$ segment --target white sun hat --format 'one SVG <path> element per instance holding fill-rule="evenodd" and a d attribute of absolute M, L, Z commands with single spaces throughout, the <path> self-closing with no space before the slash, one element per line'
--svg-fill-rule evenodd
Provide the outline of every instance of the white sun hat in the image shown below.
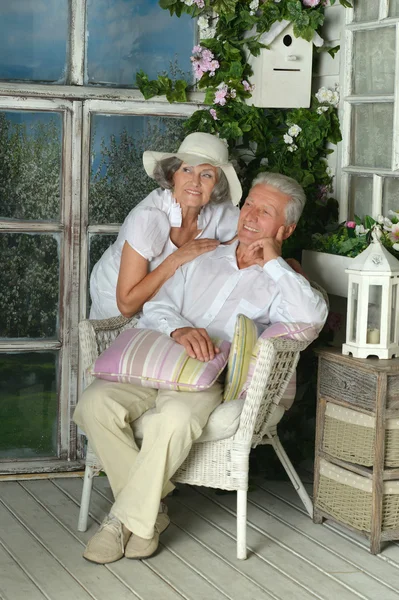
<path fill-rule="evenodd" d="M 167 153 L 152 151 L 145 151 L 143 154 L 143 163 L 146 173 L 153 179 L 154 170 L 158 162 L 166 158 L 175 157 L 192 166 L 197 166 L 203 164 L 210 164 L 223 170 L 229 185 L 231 200 L 234 205 L 238 205 L 242 195 L 242 190 L 240 182 L 233 166 L 228 159 L 228 148 L 226 143 L 215 135 L 206 133 L 196 132 L 186 136 L 176 153 Z"/>

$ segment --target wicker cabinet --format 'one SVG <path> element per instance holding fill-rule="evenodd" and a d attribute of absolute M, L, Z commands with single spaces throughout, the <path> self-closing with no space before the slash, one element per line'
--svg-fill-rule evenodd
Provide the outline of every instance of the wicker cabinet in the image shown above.
<path fill-rule="evenodd" d="M 318 351 L 319 360 L 314 495 L 314 523 L 321 523 L 325 517 L 339 522 L 368 537 L 370 541 L 370 551 L 374 554 L 379 553 L 382 541 L 399 539 L 399 359 L 381 360 L 377 358 L 359 359 L 342 355 L 340 349 L 331 348 Z"/>

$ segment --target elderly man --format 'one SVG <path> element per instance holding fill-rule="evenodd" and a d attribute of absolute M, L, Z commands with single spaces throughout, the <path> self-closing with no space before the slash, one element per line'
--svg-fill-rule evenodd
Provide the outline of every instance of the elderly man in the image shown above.
<path fill-rule="evenodd" d="M 217 353 L 210 336 L 232 340 L 236 317 L 240 313 L 251 318 L 264 328 L 274 322 L 311 322 L 322 326 L 327 316 L 327 307 L 319 293 L 313 289 L 305 278 L 291 269 L 281 257 L 282 244 L 294 231 L 305 203 L 304 192 L 297 182 L 280 174 L 264 173 L 256 178 L 240 214 L 237 240 L 201 256 L 180 268 L 151 301 L 145 304 L 138 327 L 154 329 L 169 335 L 178 343 L 183 345 L 190 356 L 206 362 Z M 160 500 L 174 488 L 169 480 L 187 456 L 194 441 L 199 438 L 210 414 L 222 400 L 222 386 L 220 382 L 201 392 L 184 392 L 152 389 L 131 385 L 96 380 L 84 393 L 73 418 L 85 432 L 105 467 L 115 499 L 111 512 L 86 547 L 84 558 L 99 563 L 112 562 L 122 557 L 139 558 L 149 557 L 156 551 L 160 533 L 170 522 L 165 512 L 158 512 Z M 148 416 L 143 424 L 143 442 L 139 452 L 129 424 L 153 406 L 157 412 Z"/>

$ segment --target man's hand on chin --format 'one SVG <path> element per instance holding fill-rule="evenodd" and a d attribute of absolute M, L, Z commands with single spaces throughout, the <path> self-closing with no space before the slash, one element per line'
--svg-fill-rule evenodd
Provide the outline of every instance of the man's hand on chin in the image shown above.
<path fill-rule="evenodd" d="M 285 238 L 285 234 L 286 230 L 285 226 L 281 226 L 277 232 L 276 236 L 264 238 L 258 240 L 249 245 L 245 254 L 245 259 L 253 261 L 253 264 L 257 264 L 263 267 L 268 262 L 281 256 L 282 252 L 282 244 Z"/>
<path fill-rule="evenodd" d="M 191 358 L 195 358 L 201 361 L 206 362 L 213 360 L 220 351 L 214 344 L 205 329 L 199 328 L 185 327 L 174 330 L 170 335 L 173 339 L 184 347 L 187 353 Z"/>

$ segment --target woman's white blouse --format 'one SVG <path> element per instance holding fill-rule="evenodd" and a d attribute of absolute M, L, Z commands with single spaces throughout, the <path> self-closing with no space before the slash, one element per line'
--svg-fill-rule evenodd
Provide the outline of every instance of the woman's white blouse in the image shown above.
<path fill-rule="evenodd" d="M 92 302 L 90 313 L 90 319 L 103 319 L 121 314 L 116 302 L 116 289 L 123 247 L 126 241 L 135 250 L 149 261 L 149 271 L 153 270 L 178 248 L 170 241 L 170 228 L 181 226 L 181 212 L 180 207 L 175 201 L 170 191 L 158 188 L 152 192 L 137 206 L 129 213 L 121 227 L 116 241 L 104 253 L 93 269 L 90 280 L 90 291 Z M 208 204 L 203 207 L 198 217 L 198 227 L 201 231 L 197 238 L 211 238 L 226 242 L 233 238 L 236 234 L 239 210 L 230 201 L 219 204 Z"/>

